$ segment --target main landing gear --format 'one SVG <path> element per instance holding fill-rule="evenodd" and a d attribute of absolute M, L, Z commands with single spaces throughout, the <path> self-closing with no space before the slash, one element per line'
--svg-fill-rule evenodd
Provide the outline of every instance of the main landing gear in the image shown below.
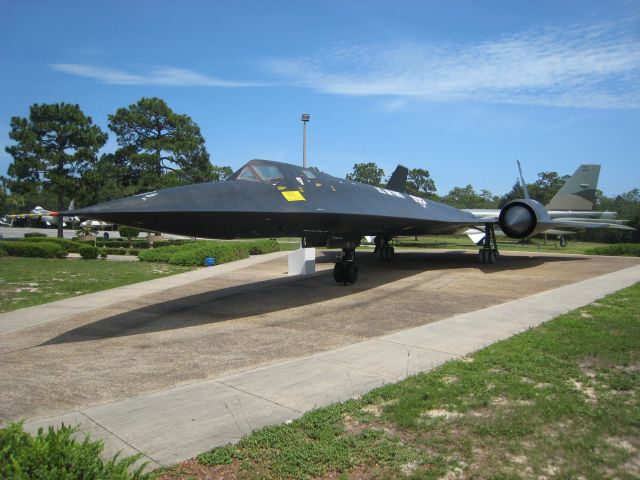
<path fill-rule="evenodd" d="M 358 269 L 355 263 L 355 248 L 343 248 L 342 256 L 338 259 L 334 267 L 333 274 L 334 279 L 337 283 L 341 283 L 345 285 L 352 284 L 356 282 L 358 278 Z"/>
<path fill-rule="evenodd" d="M 482 241 L 482 245 L 479 251 L 479 259 L 480 263 L 495 263 L 497 258 L 499 255 L 493 224 L 485 224 L 485 235 Z"/>
<path fill-rule="evenodd" d="M 379 259 L 384 260 L 391 260 L 396 252 L 393 247 L 389 245 L 389 239 L 385 237 L 382 238 L 377 236 L 374 240 L 375 244 L 374 254 L 378 256 Z"/>

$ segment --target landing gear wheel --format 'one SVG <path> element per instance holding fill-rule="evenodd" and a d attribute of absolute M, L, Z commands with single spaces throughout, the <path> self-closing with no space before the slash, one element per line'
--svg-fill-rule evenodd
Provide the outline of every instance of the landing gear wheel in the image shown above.
<path fill-rule="evenodd" d="M 358 278 L 358 270 L 357 266 L 353 263 L 345 263 L 344 266 L 344 280 L 348 283 L 352 284 L 356 282 Z"/>
<path fill-rule="evenodd" d="M 496 253 L 494 250 L 484 249 L 480 249 L 479 252 L 479 259 L 480 263 L 487 264 L 491 264 L 496 263 L 497 258 L 496 257 Z"/>
<path fill-rule="evenodd" d="M 394 247 L 388 245 L 384 245 L 379 248 L 378 255 L 381 260 L 392 260 L 395 253 Z"/>
<path fill-rule="evenodd" d="M 495 237 L 495 233 L 492 224 L 485 224 L 485 237 L 483 241 L 479 250 L 479 262 L 485 264 L 491 264 L 496 263 L 497 257 L 499 254 Z"/>
<path fill-rule="evenodd" d="M 333 277 L 336 283 L 346 285 L 355 283 L 358 278 L 358 269 L 355 263 L 355 248 L 343 248 L 343 253 L 337 260 L 333 270 Z"/>
<path fill-rule="evenodd" d="M 566 247 L 568 243 L 564 236 L 560 236 L 559 239 L 559 243 L 562 248 Z"/>
<path fill-rule="evenodd" d="M 333 277 L 336 283 L 344 283 L 345 277 L 345 272 L 344 263 L 340 261 L 335 264 L 333 271 Z"/>

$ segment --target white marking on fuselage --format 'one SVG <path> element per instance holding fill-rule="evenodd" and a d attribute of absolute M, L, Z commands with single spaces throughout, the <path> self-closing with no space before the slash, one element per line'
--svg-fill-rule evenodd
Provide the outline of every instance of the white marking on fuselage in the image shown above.
<path fill-rule="evenodd" d="M 152 198 L 158 195 L 158 192 L 156 191 L 150 191 L 152 192 L 148 192 L 140 194 L 134 195 L 140 197 L 141 197 L 142 200 L 145 201 L 150 198 Z"/>
<path fill-rule="evenodd" d="M 424 198 L 423 200 L 423 198 L 411 195 L 409 195 L 413 200 L 424 208 L 428 208 L 428 204 Z"/>
<path fill-rule="evenodd" d="M 405 198 L 405 196 L 398 192 L 379 187 L 374 186 L 375 189 L 380 193 L 386 195 L 393 196 L 399 198 Z"/>

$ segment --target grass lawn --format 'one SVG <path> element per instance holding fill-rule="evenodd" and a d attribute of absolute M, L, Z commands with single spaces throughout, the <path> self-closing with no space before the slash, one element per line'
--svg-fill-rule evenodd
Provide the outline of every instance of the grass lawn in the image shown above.
<path fill-rule="evenodd" d="M 640 477 L 640 283 L 604 299 L 557 318 L 545 324 L 480 351 L 469 357 L 448 363 L 434 370 L 375 390 L 361 398 L 313 411 L 289 424 L 264 428 L 244 438 L 237 444 L 211 450 L 195 459 L 161 471 L 161 479 L 214 478 L 329 478 L 333 479 L 406 478 L 424 479 L 493 478 L 631 479 Z"/>
<path fill-rule="evenodd" d="M 0 258 L 0 312 L 6 312 L 20 308 L 38 305 L 61 299 L 130 284 L 192 270 L 192 268 L 163 264 L 139 262 L 120 262 L 101 260 L 20 258 Z"/>
<path fill-rule="evenodd" d="M 565 247 L 560 247 L 557 240 L 550 237 L 545 244 L 544 240 L 535 238 L 524 244 L 506 237 L 497 237 L 498 249 L 508 251 L 531 251 L 557 253 L 563 253 L 582 254 L 588 249 L 607 245 L 605 244 L 590 242 L 579 242 L 567 237 L 569 244 Z M 476 250 L 479 248 L 465 235 L 457 236 L 419 236 L 417 242 L 414 237 L 401 237 L 396 241 L 400 246 L 409 247 L 434 248 L 462 248 Z"/>

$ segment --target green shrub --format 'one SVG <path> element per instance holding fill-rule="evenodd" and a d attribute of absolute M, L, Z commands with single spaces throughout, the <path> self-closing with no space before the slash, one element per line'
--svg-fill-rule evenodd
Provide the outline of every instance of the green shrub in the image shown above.
<path fill-rule="evenodd" d="M 23 257 L 52 258 L 64 258 L 68 255 L 66 251 L 60 244 L 53 242 L 12 241 L 2 241 L 1 245 L 10 256 Z"/>
<path fill-rule="evenodd" d="M 279 243 L 275 240 L 258 240 L 249 242 L 250 246 L 250 255 L 257 255 L 276 252 L 280 250 Z"/>
<path fill-rule="evenodd" d="M 32 238 L 21 240 L 19 241 L 34 242 L 51 242 L 56 243 L 60 245 L 68 252 L 79 253 L 79 248 L 86 242 L 75 241 L 63 238 L 53 237 L 48 237 L 44 238 L 40 237 Z M 89 244 L 93 244 L 92 242 L 88 242 Z"/>
<path fill-rule="evenodd" d="M 102 250 L 100 252 L 100 256 L 102 259 L 106 259 L 108 255 L 106 251 Z"/>
<path fill-rule="evenodd" d="M 110 240 L 98 239 L 96 243 L 99 247 L 120 248 L 128 248 L 132 242 L 127 240 L 122 240 L 118 239 Z"/>
<path fill-rule="evenodd" d="M 99 479 L 144 480 L 153 478 L 150 473 L 143 473 L 144 464 L 131 471 L 133 463 L 141 458 L 141 454 L 121 459 L 117 455 L 110 460 L 104 460 L 100 457 L 104 447 L 103 441 L 92 441 L 87 437 L 80 441 L 73 438 L 78 428 L 63 425 L 57 430 L 51 427 L 45 433 L 41 428 L 35 437 L 23 430 L 22 423 L 14 423 L 0 430 L 0 479 L 72 479 L 95 480 Z"/>
<path fill-rule="evenodd" d="M 8 253 L 6 249 L 0 244 L 0 257 L 4 257 L 8 255 Z"/>
<path fill-rule="evenodd" d="M 140 249 L 134 248 L 130 248 L 127 252 L 128 255 L 133 255 L 135 256 L 139 254 L 140 253 Z"/>
<path fill-rule="evenodd" d="M 171 246 L 174 244 L 170 241 L 168 240 L 164 240 L 162 241 L 154 242 L 153 247 L 154 248 L 159 248 L 164 247 Z"/>
<path fill-rule="evenodd" d="M 125 255 L 126 253 L 126 249 L 122 248 L 105 247 L 104 250 L 107 254 L 112 255 Z"/>
<path fill-rule="evenodd" d="M 137 238 L 140 232 L 140 229 L 133 227 L 122 225 L 118 228 L 121 237 L 124 237 L 130 240 L 133 238 Z"/>
<path fill-rule="evenodd" d="M 44 233 L 38 232 L 28 232 L 24 234 L 25 239 L 26 238 L 39 238 L 46 237 L 48 236 Z"/>
<path fill-rule="evenodd" d="M 145 261 L 160 262 L 188 266 L 201 266 L 207 257 L 214 257 L 217 264 L 226 263 L 245 258 L 252 254 L 261 254 L 279 251 L 279 244 L 274 240 L 259 240 L 257 241 L 190 241 L 181 245 L 165 245 L 160 248 L 155 248 L 139 253 L 139 259 Z"/>
<path fill-rule="evenodd" d="M 98 256 L 99 250 L 97 247 L 89 245 L 84 245 L 79 249 L 79 253 L 83 259 L 96 259 Z"/>
<path fill-rule="evenodd" d="M 585 250 L 585 254 L 590 255 L 597 255 L 620 256 L 633 256 L 640 257 L 640 244 L 636 243 L 629 243 L 625 244 L 621 243 L 622 244 L 615 244 L 598 247 L 593 248 Z"/>
<path fill-rule="evenodd" d="M 172 239 L 170 240 L 166 240 L 155 242 L 154 243 L 154 248 L 170 246 L 178 245 L 182 245 L 186 243 L 196 243 L 191 240 L 176 239 Z"/>

